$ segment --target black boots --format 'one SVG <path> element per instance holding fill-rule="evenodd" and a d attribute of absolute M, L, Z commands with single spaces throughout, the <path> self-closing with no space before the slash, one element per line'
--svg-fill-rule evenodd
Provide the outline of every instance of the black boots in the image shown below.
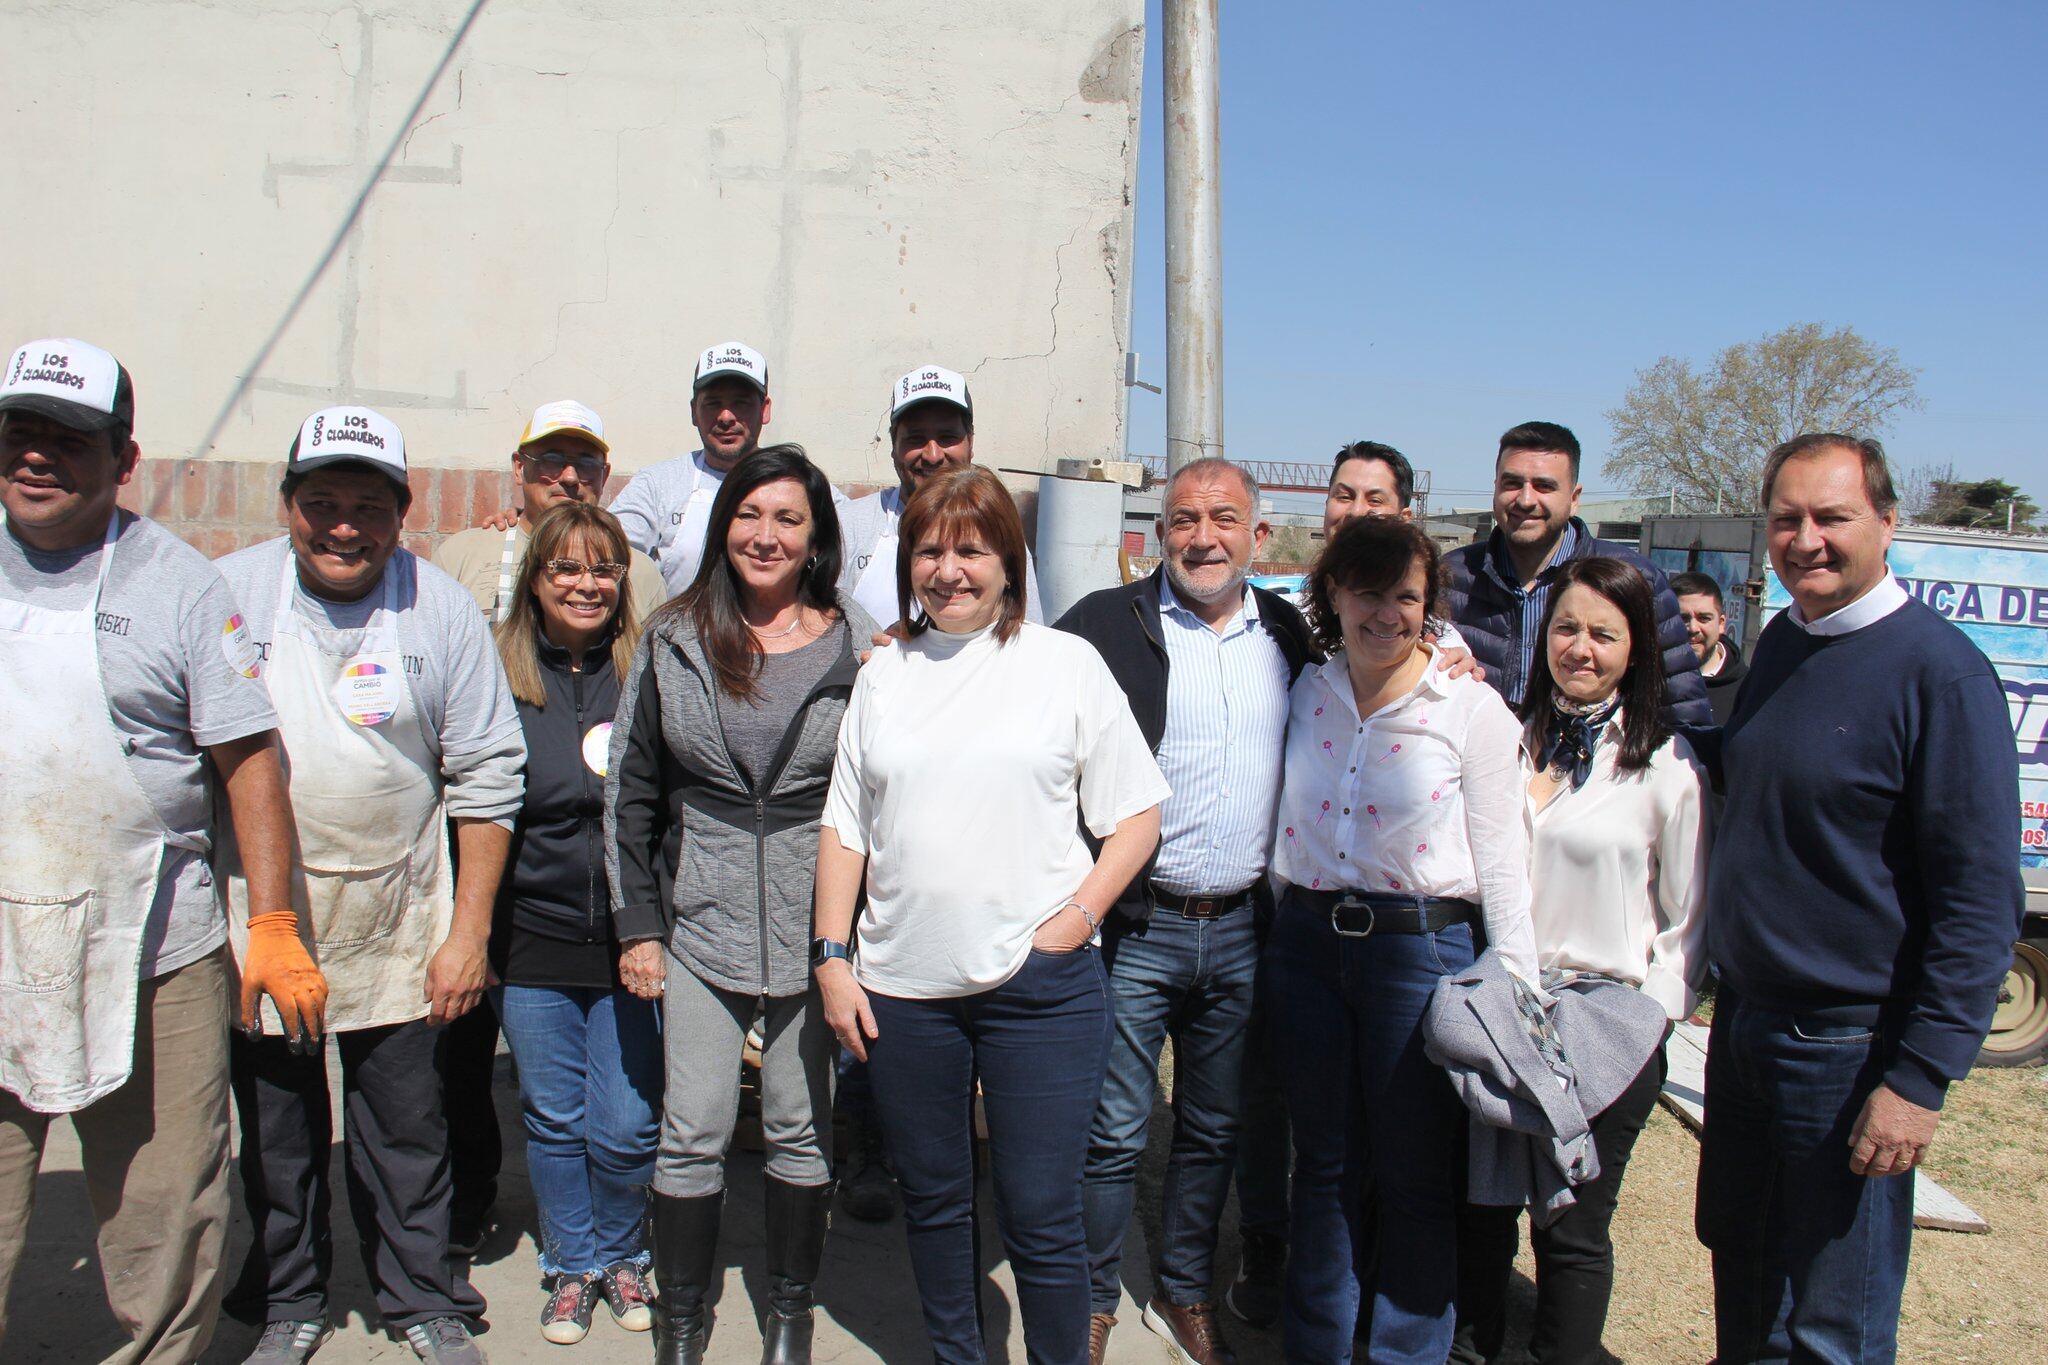
<path fill-rule="evenodd" d="M 703 1365 L 708 1338 L 709 1315 L 705 1300 L 715 1268 L 723 1192 L 706 1196 L 678 1197 L 653 1193 L 654 1262 L 657 1291 L 654 1307 L 655 1365 Z"/>
<path fill-rule="evenodd" d="M 814 1285 L 820 1268 L 833 1186 L 829 1183 L 798 1187 L 767 1177 L 764 1191 L 768 1285 L 768 1310 L 764 1321 L 762 1365 L 810 1365 L 813 1330 Z"/>

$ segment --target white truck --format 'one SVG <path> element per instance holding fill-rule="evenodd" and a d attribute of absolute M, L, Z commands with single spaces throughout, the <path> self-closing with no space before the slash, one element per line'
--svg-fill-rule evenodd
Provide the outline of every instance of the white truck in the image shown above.
<path fill-rule="evenodd" d="M 2027 888 L 2026 918 L 1979 1065 L 2034 1066 L 2048 1056 L 2048 537 L 2009 536 L 1907 524 L 1897 531 L 1888 560 L 1892 571 L 1908 592 L 1962 628 L 1993 663 L 2005 690 L 2018 748 L 2022 818 L 2015 851 Z M 1748 657 L 1765 622 L 1791 602 L 1768 565 L 1762 516 L 1674 515 L 1646 517 L 1641 542 L 1643 553 L 1666 572 L 1701 571 L 1721 585 L 1729 617 L 1729 632 Z M 2011 839 L 2011 831 L 1986 830 L 1986 839 Z"/>

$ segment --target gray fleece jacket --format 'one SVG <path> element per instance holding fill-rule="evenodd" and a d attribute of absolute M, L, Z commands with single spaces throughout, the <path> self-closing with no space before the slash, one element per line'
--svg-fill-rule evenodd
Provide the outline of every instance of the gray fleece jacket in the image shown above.
<path fill-rule="evenodd" d="M 1503 966 L 1491 948 L 1464 971 L 1442 977 L 1423 1019 L 1424 1055 L 1444 1068 L 1470 1113 L 1468 1199 L 1478 1205 L 1527 1206 L 1538 1226 L 1547 1226 L 1576 1202 L 1573 1187 L 1597 1178 L 1600 1167 L 1589 1124 L 1631 1084 L 1663 1039 L 1666 1021 L 1661 1003 L 1622 982 L 1590 976 L 1545 980 L 1548 1008 Z"/>
<path fill-rule="evenodd" d="M 800 706 L 759 789 L 748 780 L 727 750 L 716 706 L 716 682 L 692 620 L 679 611 L 658 613 L 637 647 L 611 735 L 606 784 L 606 853 L 617 938 L 622 944 L 654 938 L 666 940 L 674 957 L 706 983 L 724 990 L 751 995 L 792 996 L 807 990 L 818 828 L 832 773 L 837 737 L 859 662 L 877 628 L 866 612 L 842 594 L 838 603 L 846 625 L 840 656 Z"/>

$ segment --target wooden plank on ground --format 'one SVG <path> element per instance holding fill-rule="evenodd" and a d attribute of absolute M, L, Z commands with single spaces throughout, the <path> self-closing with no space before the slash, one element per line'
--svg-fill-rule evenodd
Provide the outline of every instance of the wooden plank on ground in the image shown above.
<path fill-rule="evenodd" d="M 1708 1029 L 1700 1024 L 1678 1023 L 1666 1045 L 1667 1077 L 1661 1097 L 1665 1105 L 1692 1131 L 1698 1134 L 1704 1122 L 1706 1090 L 1705 1064 Z M 1915 1173 L 1914 1220 L 1916 1227 L 1968 1233 L 1989 1233 L 1988 1222 L 1922 1170 Z"/>

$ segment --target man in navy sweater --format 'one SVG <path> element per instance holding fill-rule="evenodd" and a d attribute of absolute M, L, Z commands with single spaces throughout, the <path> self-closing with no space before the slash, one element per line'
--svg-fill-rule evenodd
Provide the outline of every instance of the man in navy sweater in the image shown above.
<path fill-rule="evenodd" d="M 2019 823 L 2016 749 L 1999 682 L 1987 660 L 1961 631 L 1904 592 L 1884 563 L 1897 517 L 1891 479 L 1877 442 L 1824 433 L 1796 438 L 1772 451 L 1762 476 L 1770 556 L 1795 604 L 1764 629 L 1721 751 L 1727 801 L 1707 880 L 1709 950 L 1722 975 L 1707 1064 L 1708 1103 L 1696 1204 L 1697 1234 L 1712 1253 L 1719 1360 L 1892 1361 L 1912 1225 L 1912 1172 L 1931 1142 L 1947 1085 L 1967 1073 L 1983 1040 L 2020 923 L 2023 895 L 2013 837 Z"/>

